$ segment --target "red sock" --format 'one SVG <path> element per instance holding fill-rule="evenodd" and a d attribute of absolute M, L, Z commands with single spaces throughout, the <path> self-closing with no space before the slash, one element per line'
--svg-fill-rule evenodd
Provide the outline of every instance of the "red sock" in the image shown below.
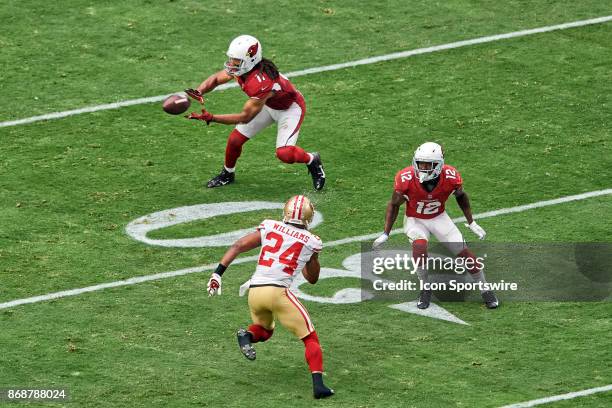
<path fill-rule="evenodd" d="M 316 334 L 315 330 L 301 340 L 305 343 L 305 358 L 309 366 L 311 372 L 323 372 L 323 359 L 322 352 L 317 334 Z"/>
<path fill-rule="evenodd" d="M 460 252 L 457 256 L 462 258 L 471 259 L 470 264 L 473 266 L 467 270 L 471 274 L 476 274 L 481 271 L 478 267 L 478 265 L 476 257 L 470 249 L 466 248 Z"/>
<path fill-rule="evenodd" d="M 246 330 L 251 333 L 252 341 L 253 343 L 266 341 L 271 337 L 273 333 L 273 329 L 269 330 L 260 325 L 252 324 Z"/>
<path fill-rule="evenodd" d="M 276 149 L 276 154 L 277 158 L 284 162 L 289 164 L 298 163 L 306 163 L 306 164 L 310 161 L 311 157 L 305 150 L 300 147 L 296 146 L 285 146 Z"/>
<path fill-rule="evenodd" d="M 413 241 L 412 245 L 413 259 L 417 262 L 419 267 L 425 269 L 427 257 L 427 249 L 428 241 L 424 239 L 418 239 Z"/>
<path fill-rule="evenodd" d="M 230 134 L 227 141 L 225 157 L 225 166 L 230 169 L 235 167 L 237 161 L 241 154 L 243 144 L 247 142 L 249 139 L 238 131 L 235 128 Z"/>

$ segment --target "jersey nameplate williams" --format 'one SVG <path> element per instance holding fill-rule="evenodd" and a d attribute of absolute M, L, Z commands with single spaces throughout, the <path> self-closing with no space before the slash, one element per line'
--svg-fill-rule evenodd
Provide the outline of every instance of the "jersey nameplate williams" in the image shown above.
<path fill-rule="evenodd" d="M 274 230 L 277 231 L 294 238 L 300 240 L 305 243 L 308 243 L 310 236 L 301 232 L 293 230 L 290 228 L 286 226 L 276 223 L 275 223 L 273 227 Z"/>

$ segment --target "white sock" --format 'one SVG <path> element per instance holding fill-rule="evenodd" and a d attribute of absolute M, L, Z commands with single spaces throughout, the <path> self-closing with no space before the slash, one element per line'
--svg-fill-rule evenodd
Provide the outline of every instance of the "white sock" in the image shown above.
<path fill-rule="evenodd" d="M 224 165 L 224 169 L 228 172 L 230 173 L 234 173 L 235 171 L 235 167 L 233 168 L 228 168 L 228 167 Z"/>
<path fill-rule="evenodd" d="M 307 165 L 311 164 L 314 158 L 314 155 L 310 153 L 306 153 L 308 154 L 310 158 L 307 164 Z"/>

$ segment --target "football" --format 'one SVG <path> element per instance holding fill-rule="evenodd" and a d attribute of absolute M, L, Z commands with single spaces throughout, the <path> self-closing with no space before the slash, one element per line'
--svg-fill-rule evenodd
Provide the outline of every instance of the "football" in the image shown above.
<path fill-rule="evenodd" d="M 189 98 L 184 95 L 172 95 L 164 100 L 163 105 L 163 110 L 167 113 L 171 114 L 176 115 L 183 113 L 189 108 L 191 103 Z"/>

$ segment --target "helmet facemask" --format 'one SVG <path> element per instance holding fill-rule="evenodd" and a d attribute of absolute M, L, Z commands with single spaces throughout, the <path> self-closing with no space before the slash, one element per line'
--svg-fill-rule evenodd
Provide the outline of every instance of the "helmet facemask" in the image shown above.
<path fill-rule="evenodd" d="M 416 173 L 421 183 L 437 178 L 441 173 L 442 168 L 443 164 L 443 160 L 415 159 L 413 163 Z M 425 163 L 430 164 L 430 169 L 421 169 L 419 166 L 420 163 Z"/>
<path fill-rule="evenodd" d="M 248 72 L 245 61 L 244 59 L 230 57 L 224 64 L 225 71 L 230 75 L 238 77 L 243 75 Z M 235 66 L 234 62 L 236 60 L 240 60 L 240 64 Z"/>

